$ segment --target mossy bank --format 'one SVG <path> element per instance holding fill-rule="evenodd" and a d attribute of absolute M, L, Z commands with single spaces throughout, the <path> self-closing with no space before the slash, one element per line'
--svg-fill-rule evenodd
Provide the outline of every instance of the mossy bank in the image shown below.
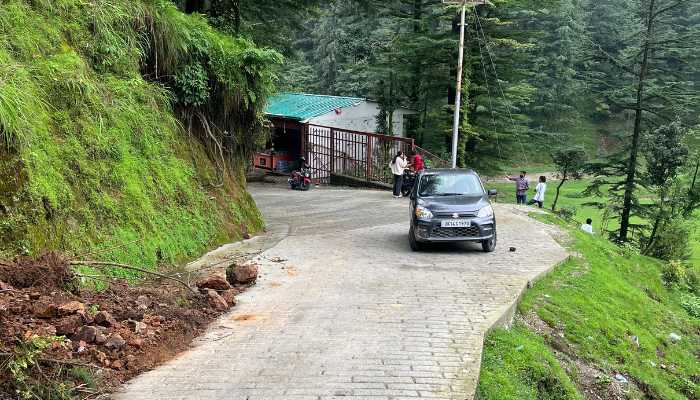
<path fill-rule="evenodd" d="M 96 251 L 101 258 L 147 266 L 184 261 L 217 244 L 239 238 L 246 232 L 261 230 L 262 220 L 244 185 L 243 161 L 254 144 L 264 138 L 264 102 L 272 90 L 273 70 L 280 57 L 275 52 L 257 48 L 251 42 L 218 34 L 201 16 L 181 14 L 168 0 L 1 0 L 0 13 L 0 257 L 22 252 L 34 254 L 50 248 L 81 256 Z"/>

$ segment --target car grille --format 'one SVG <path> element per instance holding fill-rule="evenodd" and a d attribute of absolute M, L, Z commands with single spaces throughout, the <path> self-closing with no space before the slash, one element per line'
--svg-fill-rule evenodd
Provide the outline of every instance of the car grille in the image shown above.
<path fill-rule="evenodd" d="M 459 228 L 447 228 L 437 227 L 433 229 L 431 233 L 431 237 L 438 238 L 448 238 L 471 237 L 480 237 L 480 230 L 476 225 L 471 227 Z"/>
<path fill-rule="evenodd" d="M 454 213 L 450 213 L 436 212 L 438 213 L 433 213 L 436 218 L 454 218 Z M 459 213 L 459 218 L 471 218 L 476 217 L 476 212 L 462 212 L 464 213 Z"/>

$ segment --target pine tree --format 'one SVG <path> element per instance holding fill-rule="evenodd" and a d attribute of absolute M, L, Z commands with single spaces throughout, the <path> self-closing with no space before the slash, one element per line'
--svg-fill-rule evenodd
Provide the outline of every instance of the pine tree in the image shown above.
<path fill-rule="evenodd" d="M 639 211 L 638 192 L 641 141 L 645 131 L 652 131 L 655 127 L 679 117 L 686 121 L 693 117 L 691 113 L 698 100 L 698 93 L 693 88 L 693 77 L 697 75 L 697 63 L 687 63 L 696 57 L 693 53 L 700 33 L 697 24 L 688 22 L 697 19 L 697 9 L 690 0 L 610 0 L 602 2 L 591 2 L 588 6 L 591 11 L 589 16 L 590 36 L 594 66 L 588 75 L 613 113 L 629 113 L 633 121 L 625 153 L 597 165 L 592 170 L 599 176 L 593 187 L 610 184 L 610 196 L 621 201 L 619 209 L 620 227 L 616 237 L 621 241 L 629 241 L 630 218 Z"/>

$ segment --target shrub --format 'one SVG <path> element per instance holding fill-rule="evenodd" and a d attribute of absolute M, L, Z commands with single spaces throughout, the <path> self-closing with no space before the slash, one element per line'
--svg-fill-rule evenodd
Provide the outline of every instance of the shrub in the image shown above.
<path fill-rule="evenodd" d="M 680 221 L 669 221 L 660 229 L 654 242 L 649 248 L 646 253 L 647 255 L 668 261 L 673 260 L 686 260 L 690 258 L 691 251 L 690 242 L 691 233 L 687 225 Z"/>
<path fill-rule="evenodd" d="M 686 310 L 688 314 L 696 318 L 700 318 L 700 297 L 693 294 L 683 294 L 681 297 L 681 304 L 682 308 Z"/>
<path fill-rule="evenodd" d="M 573 220 L 577 213 L 577 209 L 574 207 L 562 207 L 556 211 L 556 214 L 563 219 L 567 221 L 573 221 Z"/>
<path fill-rule="evenodd" d="M 662 277 L 665 283 L 670 286 L 684 284 L 686 281 L 686 268 L 682 261 L 674 260 L 667 263 L 663 268 Z"/>

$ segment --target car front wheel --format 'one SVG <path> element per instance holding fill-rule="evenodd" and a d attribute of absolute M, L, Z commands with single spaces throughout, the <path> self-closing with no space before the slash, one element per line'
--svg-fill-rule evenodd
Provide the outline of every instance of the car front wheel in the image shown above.
<path fill-rule="evenodd" d="M 495 251 L 497 243 L 497 236 L 495 232 L 494 234 L 490 239 L 484 240 L 482 241 L 482 245 L 483 251 L 489 253 Z"/>
<path fill-rule="evenodd" d="M 423 245 L 419 242 L 416 239 L 414 229 L 412 225 L 409 231 L 409 241 L 410 247 L 412 251 L 419 251 L 423 249 Z"/>

